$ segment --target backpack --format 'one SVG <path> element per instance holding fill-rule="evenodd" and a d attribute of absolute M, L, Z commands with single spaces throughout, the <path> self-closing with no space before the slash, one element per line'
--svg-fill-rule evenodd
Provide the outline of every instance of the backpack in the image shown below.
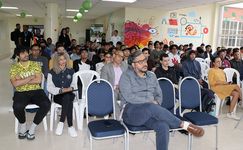
<path fill-rule="evenodd" d="M 215 102 L 214 92 L 211 90 L 207 89 L 203 88 L 205 89 L 201 89 L 201 98 L 202 112 L 204 112 L 208 113 L 213 111 L 215 107 L 216 103 Z M 194 109 L 197 111 L 199 111 L 199 107 L 198 107 Z"/>

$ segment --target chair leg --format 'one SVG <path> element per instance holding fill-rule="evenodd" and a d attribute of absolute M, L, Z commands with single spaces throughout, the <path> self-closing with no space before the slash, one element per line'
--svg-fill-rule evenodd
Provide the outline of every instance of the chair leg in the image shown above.
<path fill-rule="evenodd" d="M 215 94 L 216 108 L 215 116 L 218 117 L 219 115 L 220 109 L 220 105 L 221 101 L 219 97 Z"/>
<path fill-rule="evenodd" d="M 18 131 L 18 125 L 19 123 L 16 117 L 15 118 L 15 132 L 17 135 Z"/>
<path fill-rule="evenodd" d="M 220 107 L 220 114 L 222 114 L 223 104 L 224 106 L 225 100 L 226 99 L 222 100 Z"/>
<path fill-rule="evenodd" d="M 125 131 L 124 138 L 124 150 L 127 150 L 127 136 Z"/>
<path fill-rule="evenodd" d="M 47 123 L 46 115 L 43 119 L 44 130 L 47 131 L 48 130 Z"/>
<path fill-rule="evenodd" d="M 127 131 L 127 150 L 131 149 L 130 148 L 129 145 L 130 147 L 130 143 L 129 139 L 130 141 L 129 135 L 129 131 Z"/>
<path fill-rule="evenodd" d="M 216 125 L 216 150 L 218 150 L 218 125 Z"/>
<path fill-rule="evenodd" d="M 53 131 L 53 125 L 54 117 L 55 113 L 54 115 L 55 111 L 55 104 L 53 103 L 51 104 L 51 108 L 50 121 L 50 131 Z"/>
<path fill-rule="evenodd" d="M 188 139 L 187 150 L 191 150 L 191 141 L 192 143 L 191 138 L 192 136 L 189 132 L 188 135 Z"/>
<path fill-rule="evenodd" d="M 80 129 L 81 131 L 83 129 L 83 125 L 84 115 L 85 103 L 83 102 L 81 102 L 79 106 L 79 113 L 80 111 L 79 115 L 80 119 L 79 118 L 80 122 Z M 87 115 L 86 117 L 88 117 Z"/>
<path fill-rule="evenodd" d="M 91 135 L 89 135 L 90 139 L 90 150 L 93 150 L 93 144 L 92 146 L 93 142 L 92 144 L 92 139 Z"/>
<path fill-rule="evenodd" d="M 80 123 L 80 118 L 79 113 L 80 113 L 78 104 L 77 103 L 73 103 L 75 104 L 72 106 L 74 106 L 74 110 L 76 115 L 77 126 L 79 130 L 82 130 L 82 127 Z"/>

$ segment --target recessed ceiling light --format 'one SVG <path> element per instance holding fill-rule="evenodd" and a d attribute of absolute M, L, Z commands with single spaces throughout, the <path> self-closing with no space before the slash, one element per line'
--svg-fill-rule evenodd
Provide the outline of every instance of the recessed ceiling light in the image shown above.
<path fill-rule="evenodd" d="M 75 17 L 73 16 L 66 16 L 66 18 L 70 18 L 73 19 Z"/>
<path fill-rule="evenodd" d="M 25 16 L 28 17 L 32 17 L 33 15 L 26 14 Z M 22 16 L 20 14 L 16 14 L 16 16 Z"/>
<path fill-rule="evenodd" d="M 133 3 L 137 0 L 102 0 L 102 1 L 115 2 L 120 2 L 129 3 Z"/>
<path fill-rule="evenodd" d="M 66 9 L 66 11 L 71 12 L 79 12 L 79 10 L 77 9 Z"/>
<path fill-rule="evenodd" d="M 0 9 L 15 9 L 15 10 L 19 8 L 17 7 L 11 7 L 4 6 L 0 7 Z"/>

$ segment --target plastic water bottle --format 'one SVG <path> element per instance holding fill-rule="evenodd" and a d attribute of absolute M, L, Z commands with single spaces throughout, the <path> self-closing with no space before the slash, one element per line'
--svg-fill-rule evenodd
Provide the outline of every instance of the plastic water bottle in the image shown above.
<path fill-rule="evenodd" d="M 216 115 L 216 105 L 213 105 L 212 110 L 208 113 L 211 115 L 215 117 Z"/>

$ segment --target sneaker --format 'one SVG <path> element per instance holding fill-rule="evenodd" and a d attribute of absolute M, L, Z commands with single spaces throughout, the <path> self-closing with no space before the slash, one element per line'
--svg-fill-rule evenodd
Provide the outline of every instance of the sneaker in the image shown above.
<path fill-rule="evenodd" d="M 64 123 L 63 122 L 59 122 L 56 129 L 55 134 L 58 135 L 62 135 L 63 131 Z"/>
<path fill-rule="evenodd" d="M 35 138 L 35 134 L 30 134 L 28 131 L 27 133 L 27 137 L 26 135 L 28 141 L 29 140 L 34 140 Z"/>
<path fill-rule="evenodd" d="M 235 113 L 231 112 L 232 113 L 227 113 L 227 118 L 233 119 L 235 120 L 239 120 L 241 119 L 237 116 L 236 115 Z"/>
<path fill-rule="evenodd" d="M 19 131 L 18 136 L 18 138 L 21 139 L 25 139 L 27 135 L 28 131 L 24 132 L 26 133 L 20 133 Z"/>
<path fill-rule="evenodd" d="M 77 133 L 74 127 L 72 126 L 70 127 L 68 127 L 68 134 L 72 137 L 77 137 Z"/>

